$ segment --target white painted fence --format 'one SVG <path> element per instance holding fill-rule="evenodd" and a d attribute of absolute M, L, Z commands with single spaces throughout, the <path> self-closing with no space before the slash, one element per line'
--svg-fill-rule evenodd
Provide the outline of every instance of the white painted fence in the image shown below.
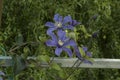
<path fill-rule="evenodd" d="M 75 58 L 55 58 L 54 57 L 53 62 L 59 63 L 57 64 L 61 64 L 61 67 L 71 67 L 74 65 L 74 66 L 75 67 L 77 66 L 77 67 L 86 68 L 115 68 L 120 69 L 120 59 L 103 59 L 99 58 L 101 59 L 96 58 L 92 58 L 94 59 L 94 61 L 92 65 L 90 64 L 85 63 L 81 63 L 78 67 L 78 65 L 80 62 L 79 60 L 78 62 L 77 60 L 79 59 Z M 12 62 L 12 58 L 10 57 L 6 57 L 0 56 L 0 66 L 11 66 Z M 44 66 L 48 66 L 47 65 L 46 63 L 44 63 L 40 65 Z M 30 57 L 27 58 L 30 59 L 34 59 L 36 58 Z M 74 63 L 77 61 L 75 65 L 74 64 Z"/>

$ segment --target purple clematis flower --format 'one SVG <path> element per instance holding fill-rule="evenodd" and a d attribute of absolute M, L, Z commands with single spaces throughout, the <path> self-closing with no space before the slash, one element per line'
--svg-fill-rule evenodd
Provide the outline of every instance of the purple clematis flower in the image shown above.
<path fill-rule="evenodd" d="M 64 31 L 60 30 L 57 32 L 58 37 L 57 38 L 55 34 L 51 35 L 52 36 L 52 40 L 50 40 L 46 41 L 46 45 L 48 46 L 52 46 L 56 47 L 55 52 L 56 55 L 59 56 L 60 56 L 61 52 L 63 51 L 67 52 L 70 57 L 72 57 L 72 51 L 68 48 L 66 47 L 69 46 L 75 46 L 76 44 L 74 40 L 70 40 L 70 39 L 66 37 L 66 33 Z"/>
<path fill-rule="evenodd" d="M 48 22 L 44 25 L 49 27 L 49 29 L 47 31 L 48 36 L 50 34 L 51 34 L 52 31 L 57 30 L 65 29 L 69 29 L 73 30 L 74 27 L 71 25 L 67 23 L 70 23 L 72 21 L 71 16 L 65 16 L 64 18 L 58 14 L 56 14 L 55 13 L 54 18 L 55 23 L 49 22 Z"/>
<path fill-rule="evenodd" d="M 83 61 L 84 63 L 88 63 L 92 64 L 92 62 L 83 58 L 80 53 L 79 48 L 76 46 L 74 46 L 74 50 L 76 55 L 78 58 L 79 59 Z M 87 56 L 91 57 L 92 56 L 91 53 L 87 51 L 89 49 L 86 47 L 82 47 L 85 52 Z"/>

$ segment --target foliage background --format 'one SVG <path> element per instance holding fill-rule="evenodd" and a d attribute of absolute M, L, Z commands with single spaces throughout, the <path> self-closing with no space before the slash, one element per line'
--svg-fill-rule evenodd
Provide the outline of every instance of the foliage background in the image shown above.
<path fill-rule="evenodd" d="M 42 68 L 38 66 L 36 61 L 27 61 L 31 63 L 30 67 L 26 68 L 27 67 L 22 65 L 27 62 L 26 61 L 27 56 L 36 56 L 39 61 L 48 61 L 50 57 L 54 56 L 54 49 L 46 46 L 45 41 L 49 38 L 46 34 L 47 27 L 43 25 L 48 21 L 53 21 L 53 17 L 55 13 L 58 13 L 64 16 L 69 15 L 71 15 L 73 19 L 77 19 L 76 20 L 81 22 L 84 26 L 87 31 L 87 33 L 85 33 L 78 25 L 76 28 L 78 34 L 77 37 L 78 37 L 77 41 L 79 45 L 83 45 L 87 46 L 92 53 L 94 58 L 120 58 L 120 26 L 119 28 L 120 22 L 120 7 L 119 9 L 120 1 L 118 0 L 33 0 L 17 0 L 19 1 L 13 0 L 4 0 L 3 5 L 2 21 L 2 25 L 0 28 L 0 55 L 8 56 L 9 55 L 13 57 L 14 57 L 14 63 L 19 63 L 19 65 L 14 66 L 14 68 L 8 67 L 10 68 L 5 68 L 1 67 L 6 74 L 7 74 L 5 78 L 10 78 L 11 80 L 14 75 L 17 80 L 51 80 L 55 80 L 64 79 L 68 74 L 71 70 L 72 69 L 69 69 L 64 72 L 65 69 L 60 68 L 57 64 L 51 64 L 55 66 L 48 68 Z M 79 69 L 68 79 L 71 80 L 119 80 L 120 78 L 120 71 L 116 69 Z M 86 37 L 88 32 L 93 37 Z M 96 37 L 93 36 L 94 33 L 98 33 Z M 65 54 L 64 57 L 68 57 Z M 22 70 L 25 68 L 27 70 Z M 20 66 L 21 64 L 21 67 L 17 67 Z"/>

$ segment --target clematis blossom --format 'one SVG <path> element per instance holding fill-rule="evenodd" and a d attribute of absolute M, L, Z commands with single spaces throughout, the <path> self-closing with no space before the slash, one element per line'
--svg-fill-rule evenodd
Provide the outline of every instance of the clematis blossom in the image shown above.
<path fill-rule="evenodd" d="M 75 41 L 70 39 L 66 37 L 66 33 L 64 31 L 60 30 L 57 32 L 58 37 L 54 34 L 50 35 L 52 36 L 52 40 L 50 40 L 46 41 L 46 45 L 49 46 L 51 46 L 56 47 L 55 52 L 56 55 L 59 56 L 60 56 L 60 55 L 62 52 L 63 51 L 67 52 L 70 57 L 72 57 L 72 52 L 70 48 L 67 48 L 67 46 L 75 46 L 76 45 Z"/>
<path fill-rule="evenodd" d="M 71 29 L 72 31 L 74 29 L 73 25 L 68 24 L 72 21 L 72 20 L 71 16 L 65 16 L 63 19 L 63 16 L 58 15 L 60 14 L 56 14 L 55 13 L 54 18 L 55 23 L 51 22 L 48 22 L 44 25 L 50 28 L 47 30 L 47 33 L 48 35 L 52 33 L 52 31 L 57 30 Z"/>
<path fill-rule="evenodd" d="M 76 55 L 78 58 L 79 59 L 83 61 L 84 63 L 88 63 L 92 64 L 92 62 L 88 60 L 87 60 L 81 56 L 81 54 L 78 47 L 76 46 L 74 46 L 74 50 Z M 82 47 L 82 48 L 84 51 L 86 55 L 86 56 L 91 57 L 92 57 L 92 55 L 89 51 L 88 53 L 88 48 L 86 47 Z"/>

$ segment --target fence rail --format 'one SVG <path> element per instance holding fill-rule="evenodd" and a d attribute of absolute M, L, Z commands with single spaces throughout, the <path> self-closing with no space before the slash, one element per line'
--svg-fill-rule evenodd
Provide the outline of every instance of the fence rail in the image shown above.
<path fill-rule="evenodd" d="M 82 63 L 77 67 L 86 68 L 115 68 L 120 69 L 120 59 L 104 59 L 98 58 L 94 58 L 93 57 L 94 61 L 92 65 L 90 64 Z M 76 58 L 55 58 L 54 57 L 53 62 L 57 62 L 55 63 L 61 64 L 61 67 L 72 67 L 74 64 L 78 59 Z M 0 56 L 0 66 L 7 66 L 5 67 L 9 66 L 12 66 L 12 58 L 10 57 Z M 47 65 L 48 64 L 44 63 L 40 65 L 46 67 Z M 79 60 L 74 67 L 76 67 L 80 62 Z M 28 57 L 28 59 L 36 59 L 33 57 Z"/>

